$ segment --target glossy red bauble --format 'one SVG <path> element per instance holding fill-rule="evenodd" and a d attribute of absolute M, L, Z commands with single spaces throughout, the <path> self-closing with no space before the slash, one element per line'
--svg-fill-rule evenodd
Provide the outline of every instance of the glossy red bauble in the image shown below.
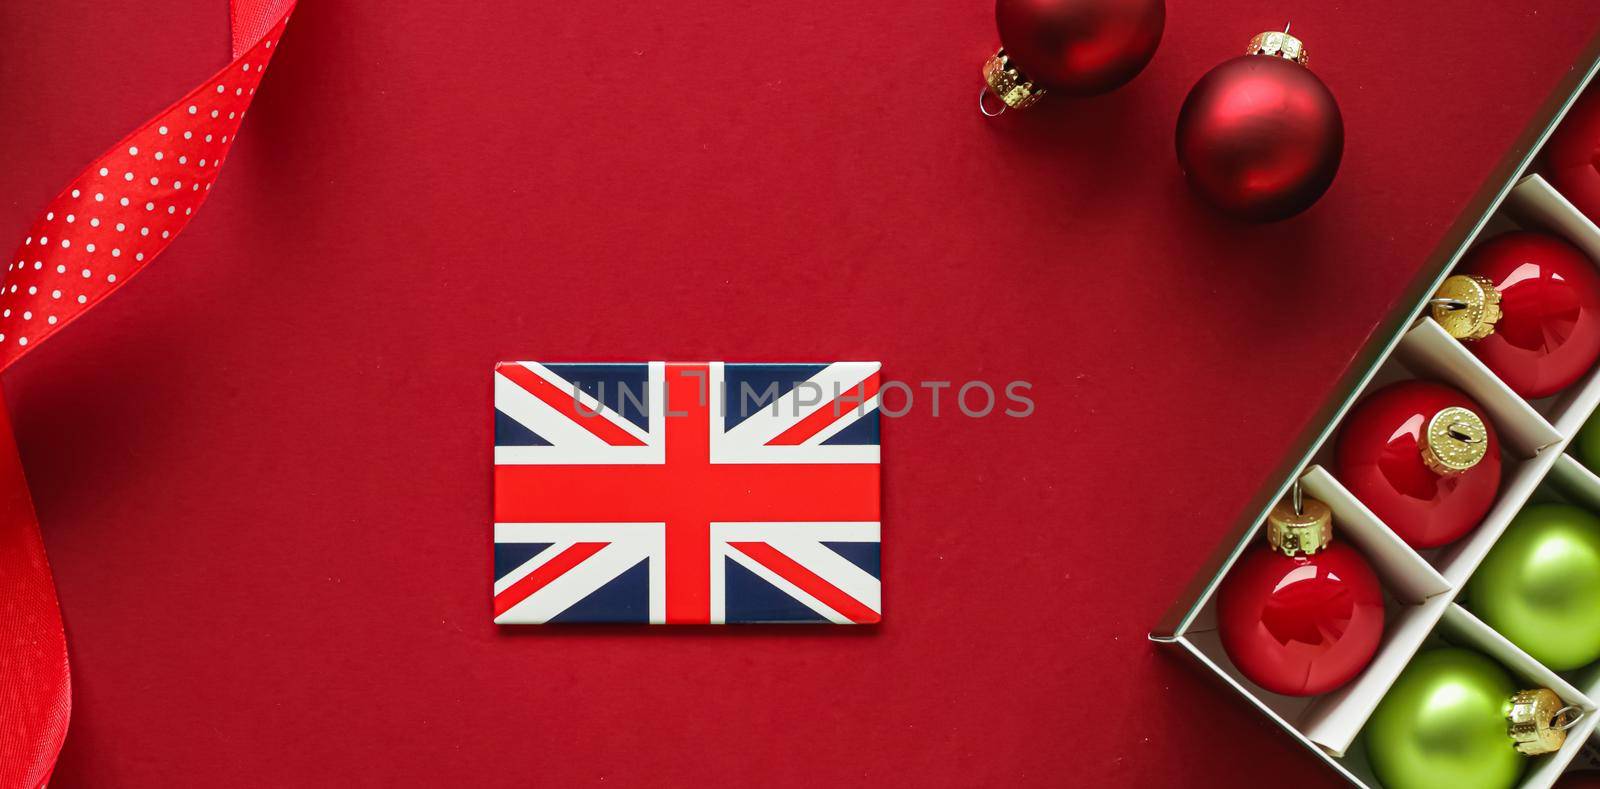
<path fill-rule="evenodd" d="M 1191 186 L 1204 200 L 1226 213 L 1249 221 L 1275 221 L 1300 213 L 1317 201 L 1331 185 L 1342 157 L 1344 130 L 1339 107 L 1332 93 L 1317 76 L 1296 62 L 1268 55 L 1245 55 L 1226 61 L 1207 73 L 1191 90 L 1180 111 L 1176 134 L 1177 158 Z"/>
<path fill-rule="evenodd" d="M 1489 336 L 1468 342 L 1466 346 L 1519 395 L 1533 399 L 1547 397 L 1573 384 L 1600 360 L 1600 273 L 1590 259 L 1570 243 L 1544 233 L 1517 231 L 1498 236 L 1472 249 L 1460 266 L 1460 273 L 1483 276 L 1500 292 L 1502 316 Z"/>
<path fill-rule="evenodd" d="M 1091 95 L 1107 92 L 1133 79 L 1152 58 L 1161 40 L 1165 18 L 1165 0 L 996 0 L 996 22 L 1003 50 L 1027 78 L 1050 91 L 1074 95 Z"/>
<path fill-rule="evenodd" d="M 1250 680 L 1270 692 L 1293 696 L 1317 695 L 1338 688 L 1354 678 L 1370 662 L 1383 633 L 1384 615 L 1381 587 L 1372 569 L 1359 553 L 1342 543 L 1335 543 L 1311 555 L 1288 556 L 1263 545 L 1252 550 L 1231 569 L 1218 590 L 1218 625 L 1223 647 L 1236 667 Z"/>
<path fill-rule="evenodd" d="M 1600 90 L 1589 90 L 1574 104 L 1543 148 L 1540 173 L 1579 210 L 1593 220 L 1600 222 Z"/>
<path fill-rule="evenodd" d="M 1335 453 L 1335 474 L 1345 487 L 1408 544 L 1417 549 L 1433 548 L 1455 541 L 1476 527 L 1495 500 L 1502 477 L 1498 438 L 1483 409 L 1461 392 L 1439 383 L 1403 380 L 1369 395 L 1348 414 L 1339 436 Z M 1435 415 L 1449 407 L 1462 407 L 1480 416 L 1485 429 L 1486 454 L 1473 467 L 1453 474 L 1438 474 L 1423 458 L 1424 431 Z"/>

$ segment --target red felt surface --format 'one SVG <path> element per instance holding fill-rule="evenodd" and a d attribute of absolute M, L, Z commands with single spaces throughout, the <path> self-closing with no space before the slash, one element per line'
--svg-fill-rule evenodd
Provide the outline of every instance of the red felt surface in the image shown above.
<path fill-rule="evenodd" d="M 323 0 L 300 7 L 212 198 L 186 235 L 146 275 L 8 374 L 5 383 L 57 579 L 74 662 L 74 721 L 56 778 L 60 785 L 301 784 L 663 785 L 747 781 L 779 786 L 1258 782 L 1286 775 L 1331 786 L 1333 773 L 1187 662 L 1144 637 L 1227 531 L 1356 350 L 1600 22 L 1589 2 L 1172 2 L 1163 46 L 1143 76 L 1121 92 L 991 122 L 977 115 L 978 66 L 995 42 L 989 3 L 363 3 Z M 885 623 L 871 629 L 498 629 L 490 624 L 490 367 L 501 358 L 882 359 L 889 379 L 1033 381 L 1037 412 L 1031 419 L 933 417 L 926 405 L 884 427 Z M 84 162 L 227 60 L 225 3 L 65 0 L 0 8 L 0 233 L 13 237 Z M 1173 161 L 1172 126 L 1187 87 L 1257 32 L 1292 21 L 1318 72 L 1340 98 L 1349 137 L 1342 172 L 1319 207 L 1286 224 L 1251 228 L 1222 220 L 1191 199 Z"/>

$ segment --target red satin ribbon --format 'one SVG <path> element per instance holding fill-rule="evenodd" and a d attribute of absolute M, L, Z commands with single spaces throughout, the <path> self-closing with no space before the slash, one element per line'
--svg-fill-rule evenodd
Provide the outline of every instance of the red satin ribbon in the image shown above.
<path fill-rule="evenodd" d="M 206 197 L 229 150 L 294 5 L 294 0 L 233 0 L 229 7 L 234 61 L 100 156 L 52 200 L 11 259 L 0 285 L 0 371 L 10 365 L 142 271 L 184 229 Z M 6 410 L 0 408 L 0 787 L 38 787 L 47 783 L 66 734 L 71 708 L 69 662 L 57 596 Z"/>

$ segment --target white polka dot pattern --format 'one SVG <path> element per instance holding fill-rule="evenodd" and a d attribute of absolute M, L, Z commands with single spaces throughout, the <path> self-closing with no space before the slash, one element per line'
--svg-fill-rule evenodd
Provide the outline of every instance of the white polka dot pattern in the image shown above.
<path fill-rule="evenodd" d="M 229 0 L 235 62 L 100 157 L 52 201 L 10 261 L 0 285 L 0 370 L 13 362 L 137 273 L 179 233 L 208 193 L 295 0 Z M 5 409 L 0 402 L 0 498 L 7 510 L 0 522 L 0 748 L 0 787 L 47 785 L 66 734 L 72 708 L 71 673 L 56 592 Z"/>
<path fill-rule="evenodd" d="M 181 232 L 210 191 L 288 18 L 284 16 L 249 51 L 101 156 L 53 200 L 9 262 L 0 285 L 0 370 L 33 348 L 139 272 Z"/>

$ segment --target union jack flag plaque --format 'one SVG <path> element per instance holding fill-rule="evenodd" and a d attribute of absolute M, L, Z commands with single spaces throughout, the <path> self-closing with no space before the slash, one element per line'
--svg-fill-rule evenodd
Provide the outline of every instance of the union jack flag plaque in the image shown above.
<path fill-rule="evenodd" d="M 874 623 L 880 620 L 879 364 L 871 362 L 816 364 L 669 363 L 587 364 L 503 362 L 494 371 L 494 622 L 501 624 L 592 622 L 695 624 L 761 622 Z"/>

